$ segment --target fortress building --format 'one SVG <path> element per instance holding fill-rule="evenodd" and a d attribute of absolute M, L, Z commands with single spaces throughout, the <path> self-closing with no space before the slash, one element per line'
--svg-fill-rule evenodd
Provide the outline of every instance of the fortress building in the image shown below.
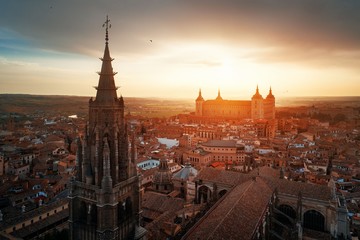
<path fill-rule="evenodd" d="M 77 161 L 77 177 L 70 182 L 70 214 L 69 218 L 70 232 L 70 240 L 93 240 L 97 239 L 102 240 L 141 239 L 147 231 L 139 226 L 140 206 L 140 188 L 135 159 L 136 155 L 134 142 L 129 145 L 128 128 L 124 118 L 124 101 L 122 97 L 118 98 L 114 78 L 115 73 L 112 67 L 108 41 L 108 35 L 109 19 L 105 23 L 106 28 L 105 49 L 102 60 L 102 64 L 97 90 L 96 98 L 89 101 L 89 118 L 83 137 L 78 140 Z"/>
<path fill-rule="evenodd" d="M 199 94 L 196 100 L 196 107 L 195 116 L 199 117 L 203 117 L 214 118 L 221 117 L 225 119 L 254 119 L 252 120 L 261 119 L 275 119 L 275 98 L 270 87 L 269 92 L 265 100 L 260 93 L 258 87 L 256 89 L 256 93 L 252 96 L 251 100 L 225 100 L 221 97 L 219 89 L 217 99 L 209 100 L 204 100 L 201 94 L 201 90 L 199 90 Z"/>

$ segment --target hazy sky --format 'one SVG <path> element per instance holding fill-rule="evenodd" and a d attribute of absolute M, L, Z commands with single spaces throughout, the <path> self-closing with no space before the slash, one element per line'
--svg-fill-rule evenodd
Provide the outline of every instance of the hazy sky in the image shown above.
<path fill-rule="evenodd" d="M 104 44 L 104 28 L 101 27 L 108 13 L 112 26 L 110 33 L 110 49 L 114 67 L 116 83 L 120 88 L 117 92 L 126 97 L 196 98 L 200 87 L 205 99 L 215 98 L 219 87 L 224 99 L 250 99 L 258 84 L 261 95 L 266 96 L 271 85 L 275 96 L 360 96 L 360 0 L 233 0 L 102 0 L 2 0 L 0 7 L 0 93 L 20 93 L 94 96 L 98 78 L 96 72 L 100 70 Z"/>

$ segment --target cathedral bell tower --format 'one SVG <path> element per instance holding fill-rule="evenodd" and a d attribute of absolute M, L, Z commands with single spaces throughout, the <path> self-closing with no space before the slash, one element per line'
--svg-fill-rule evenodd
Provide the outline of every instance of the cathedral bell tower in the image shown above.
<path fill-rule="evenodd" d="M 145 230 L 139 226 L 140 212 L 140 189 L 139 178 L 136 171 L 135 154 L 135 144 L 129 144 L 127 127 L 124 117 L 124 101 L 122 97 L 118 98 L 114 78 L 115 73 L 111 65 L 113 60 L 110 56 L 108 31 L 111 26 L 108 17 L 103 26 L 106 30 L 104 55 L 101 59 L 102 65 L 99 75 L 96 98 L 89 100 L 89 120 L 86 126 L 84 136 L 78 139 L 77 162 L 77 177 L 70 182 L 70 214 L 69 218 L 70 232 L 70 239 L 74 240 L 81 239 L 103 239 L 109 240 L 132 239 L 141 239 L 145 234 Z"/>

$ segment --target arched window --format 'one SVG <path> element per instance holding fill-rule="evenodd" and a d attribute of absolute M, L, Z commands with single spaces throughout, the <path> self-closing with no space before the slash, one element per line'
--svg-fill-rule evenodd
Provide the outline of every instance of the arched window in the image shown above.
<path fill-rule="evenodd" d="M 283 204 L 278 207 L 278 209 L 284 214 L 278 214 L 277 219 L 282 223 L 288 226 L 291 226 L 292 224 L 291 220 L 289 218 L 293 219 L 294 221 L 296 218 L 296 212 L 291 206 L 284 204 Z M 285 214 L 286 216 L 282 215 Z"/>
<path fill-rule="evenodd" d="M 209 202 L 211 198 L 211 190 L 206 186 L 204 185 L 200 187 L 198 193 L 199 199 L 199 203 Z"/>
<path fill-rule="evenodd" d="M 304 228 L 306 228 L 318 231 L 324 231 L 325 221 L 325 217 L 319 212 L 315 210 L 310 210 L 304 213 Z"/>

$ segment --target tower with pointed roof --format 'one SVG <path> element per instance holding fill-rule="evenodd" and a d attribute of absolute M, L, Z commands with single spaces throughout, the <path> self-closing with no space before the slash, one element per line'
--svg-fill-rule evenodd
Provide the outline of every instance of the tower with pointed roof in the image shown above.
<path fill-rule="evenodd" d="M 218 89 L 218 94 L 216 100 L 220 101 L 223 100 L 220 93 L 220 89 Z"/>
<path fill-rule="evenodd" d="M 139 178 L 136 171 L 134 143 L 129 147 L 127 124 L 124 119 L 124 101 L 122 97 L 118 98 L 114 77 L 115 73 L 112 67 L 113 60 L 110 56 L 108 30 L 110 26 L 108 17 L 104 24 L 106 28 L 105 47 L 98 84 L 96 98 L 89 101 L 89 119 L 86 125 L 84 136 L 78 139 L 77 162 L 77 174 L 76 179 L 72 179 L 70 186 L 70 214 L 69 218 L 70 232 L 70 239 L 74 240 L 81 239 L 107 239 L 111 240 L 130 239 L 140 239 L 146 233 L 140 226 L 140 209 Z"/>
<path fill-rule="evenodd" d="M 195 102 L 196 102 L 196 111 L 195 115 L 198 116 L 202 116 L 203 114 L 203 109 L 202 111 L 203 106 L 204 98 L 203 98 L 201 93 L 201 89 L 199 89 L 199 94 Z"/>
<path fill-rule="evenodd" d="M 269 93 L 265 99 L 264 100 L 264 118 L 267 119 L 275 119 L 275 98 L 273 94 L 272 95 L 272 91 L 271 86 L 269 92 Z"/>
<path fill-rule="evenodd" d="M 261 119 L 264 117 L 263 106 L 263 98 L 261 94 L 259 93 L 259 89 L 257 85 L 256 92 L 252 97 L 251 102 L 251 118 L 254 119 Z"/>

